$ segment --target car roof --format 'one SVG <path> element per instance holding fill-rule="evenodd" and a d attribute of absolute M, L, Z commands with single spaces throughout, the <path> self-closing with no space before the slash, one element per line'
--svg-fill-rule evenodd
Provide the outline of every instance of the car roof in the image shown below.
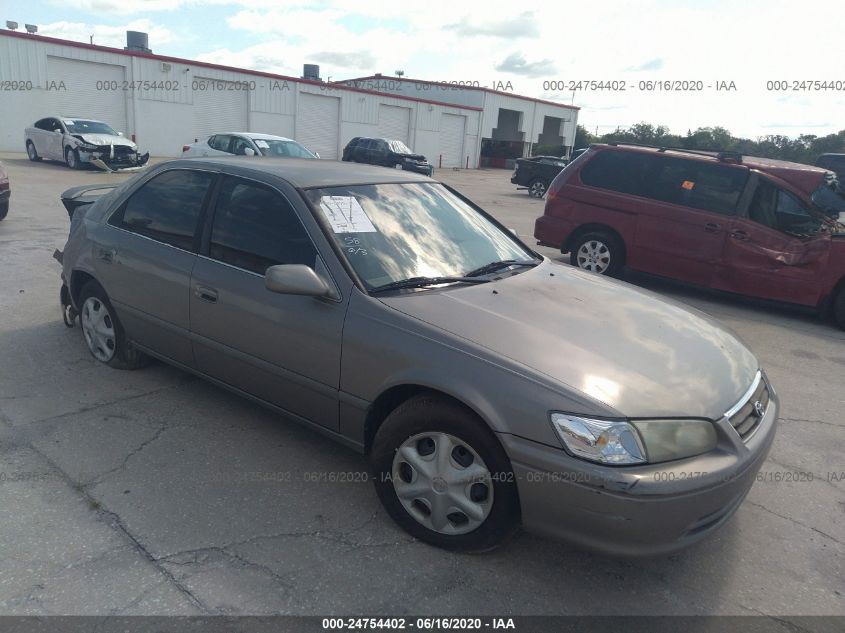
<path fill-rule="evenodd" d="M 208 136 L 220 136 L 225 135 L 244 136 L 254 140 L 276 140 L 294 142 L 296 141 L 287 137 L 261 133 L 245 132 L 220 132 Z"/>
<path fill-rule="evenodd" d="M 695 150 L 686 151 L 679 148 L 666 148 L 646 146 L 629 145 L 595 144 L 596 148 L 620 151 L 633 151 L 645 153 L 654 153 L 692 160 L 711 162 L 717 162 L 729 165 L 737 165 L 760 171 L 783 180 L 809 195 L 815 191 L 824 179 L 829 170 L 821 167 L 794 162 L 769 158 L 741 155 L 741 163 L 724 162 L 719 159 L 719 152 L 715 151 Z M 727 152 L 739 156 L 738 152 Z"/>
<path fill-rule="evenodd" d="M 51 117 L 43 117 L 46 118 L 56 118 L 62 120 L 67 120 L 80 121 L 102 123 L 107 123 L 104 121 L 98 120 L 85 117 L 78 117 L 62 115 L 63 116 Z M 42 118 L 38 120 L 43 120 Z"/>
<path fill-rule="evenodd" d="M 203 166 L 211 168 L 227 167 L 264 173 L 284 179 L 294 187 L 302 189 L 348 185 L 420 182 L 434 182 L 431 178 L 412 172 L 364 164 L 314 159 L 264 157 L 259 160 L 250 156 L 215 156 L 179 159 L 159 164 L 171 167 L 192 167 Z"/>

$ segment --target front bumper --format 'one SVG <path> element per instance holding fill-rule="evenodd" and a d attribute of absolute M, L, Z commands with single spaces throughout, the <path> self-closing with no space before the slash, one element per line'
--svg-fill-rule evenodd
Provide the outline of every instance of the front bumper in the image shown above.
<path fill-rule="evenodd" d="M 78 150 L 81 163 L 90 163 L 102 169 L 114 170 L 141 167 L 145 165 L 149 159 L 149 153 L 142 154 L 139 152 L 127 147 L 115 147 L 113 151 L 110 145 L 93 150 Z"/>
<path fill-rule="evenodd" d="M 744 443 L 725 418 L 716 423 L 719 445 L 710 453 L 677 461 L 634 467 L 607 467 L 572 458 L 563 450 L 502 433 L 500 438 L 511 460 L 520 498 L 523 524 L 527 530 L 617 555 L 646 556 L 666 554 L 686 547 L 700 540 L 721 526 L 737 509 L 753 484 L 773 442 L 779 406 L 778 398 L 772 389 L 768 407 L 753 435 Z"/>
<path fill-rule="evenodd" d="M 401 164 L 403 170 L 410 171 L 424 175 L 431 176 L 433 172 L 433 166 L 428 163 L 411 163 L 405 162 Z"/>

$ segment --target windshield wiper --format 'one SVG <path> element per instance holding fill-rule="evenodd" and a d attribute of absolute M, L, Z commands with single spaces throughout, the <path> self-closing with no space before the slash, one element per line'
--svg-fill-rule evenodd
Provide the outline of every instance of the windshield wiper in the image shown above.
<path fill-rule="evenodd" d="M 469 272 L 465 273 L 465 277 L 476 277 L 490 273 L 512 266 L 528 266 L 532 267 L 537 266 L 540 262 L 536 260 L 514 260 L 512 259 L 493 262 L 484 265 Z"/>
<path fill-rule="evenodd" d="M 442 284 L 460 282 L 473 284 L 486 283 L 490 280 L 474 278 L 463 276 L 443 276 L 439 277 L 415 277 L 384 284 L 371 289 L 369 293 L 375 293 L 397 289 L 410 288 L 418 288 Z"/>

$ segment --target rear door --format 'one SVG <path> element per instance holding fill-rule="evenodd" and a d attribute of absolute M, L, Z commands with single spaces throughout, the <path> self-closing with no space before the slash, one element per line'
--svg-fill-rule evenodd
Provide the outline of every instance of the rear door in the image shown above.
<path fill-rule="evenodd" d="M 216 172 L 192 169 L 171 169 L 157 174 L 134 191 L 129 197 L 111 216 L 101 235 L 93 236 L 93 247 L 97 276 L 115 307 L 130 339 L 182 365 L 193 366 L 193 357 L 189 334 L 189 298 L 190 276 L 197 258 L 196 247 L 199 242 L 198 229 Z"/>
<path fill-rule="evenodd" d="M 730 221 L 722 263 L 714 280 L 714 287 L 747 295 L 812 306 L 816 306 L 822 297 L 822 280 L 829 256 L 830 234 L 818 234 L 812 229 L 818 224 L 804 202 L 797 196 L 767 178 L 761 176 L 747 210 Z"/>
<path fill-rule="evenodd" d="M 267 268 L 277 264 L 302 264 L 314 267 L 327 283 L 332 284 L 313 243 L 290 200 L 297 200 L 293 189 L 286 195 L 266 184 L 233 176 L 226 176 L 220 186 L 206 232 L 205 244 L 193 272 L 190 300 L 191 327 L 197 366 L 204 373 L 302 417 L 337 430 L 341 338 L 346 303 L 329 299 L 273 293 L 266 289 L 264 275 Z"/>
<path fill-rule="evenodd" d="M 728 227 L 735 213 L 738 202 L 748 178 L 748 170 L 738 166 L 672 157 L 657 157 L 648 178 L 645 193 L 649 203 L 641 206 L 637 218 L 633 250 L 629 264 L 637 269 L 702 285 L 709 286 L 721 258 Z"/>
<path fill-rule="evenodd" d="M 49 124 L 50 131 L 44 134 L 45 140 L 44 144 L 45 146 L 43 156 L 58 160 L 64 160 L 64 142 L 65 128 L 59 119 L 51 118 Z"/>

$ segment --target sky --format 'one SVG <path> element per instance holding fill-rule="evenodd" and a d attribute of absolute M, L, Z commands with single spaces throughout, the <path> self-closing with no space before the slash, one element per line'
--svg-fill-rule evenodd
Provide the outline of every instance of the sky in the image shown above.
<path fill-rule="evenodd" d="M 726 1 L 610 0 L 572 1 L 430 0 L 407 2 L 396 0 L 321 1 L 304 3 L 273 0 L 59 0 L 0 0 L 0 26 L 7 20 L 38 25 L 40 34 L 110 46 L 124 47 L 126 30 L 147 31 L 155 53 L 301 77 L 303 62 L 320 64 L 322 79 L 336 80 L 401 70 L 407 78 L 435 81 L 463 81 L 487 87 L 503 87 L 516 93 L 580 106 L 579 122 L 595 134 L 642 122 L 665 126 L 680 135 L 698 127 L 723 126 L 737 136 L 828 134 L 845 128 L 845 40 L 842 36 L 839 2 L 767 0 Z"/>

